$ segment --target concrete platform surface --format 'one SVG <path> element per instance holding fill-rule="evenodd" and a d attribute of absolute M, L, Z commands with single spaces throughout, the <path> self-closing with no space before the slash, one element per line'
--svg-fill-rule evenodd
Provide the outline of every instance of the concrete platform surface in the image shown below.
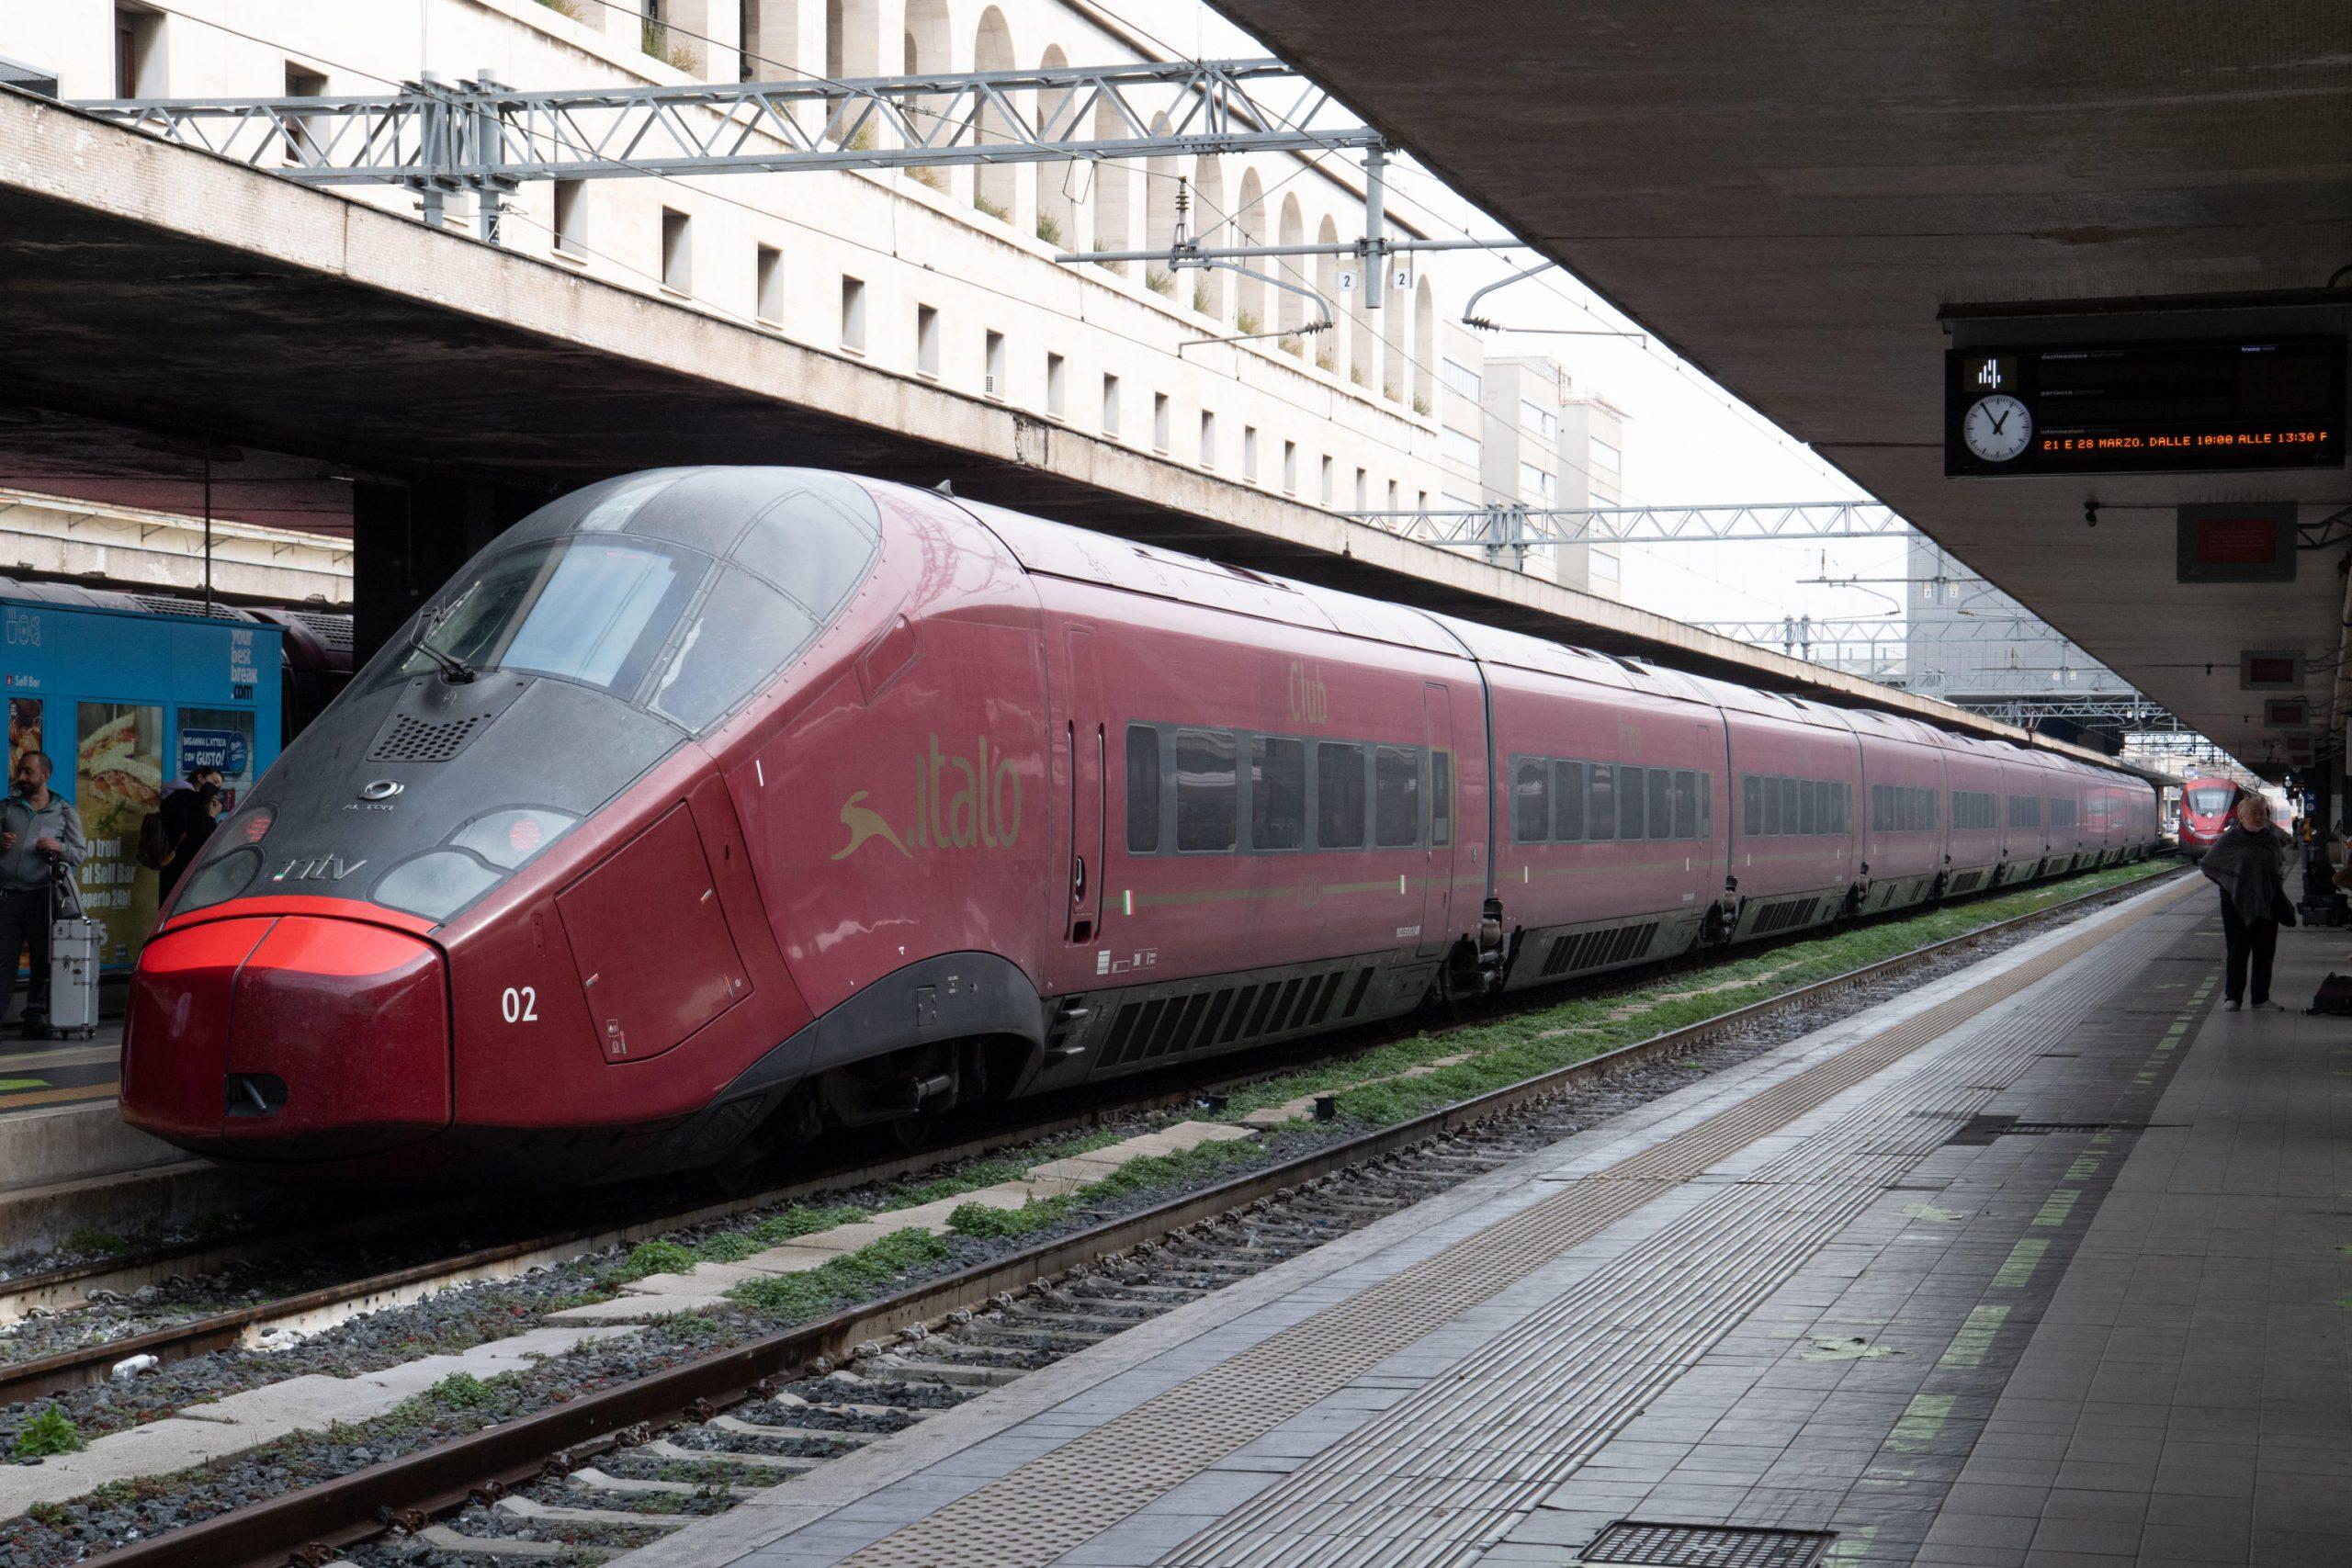
<path fill-rule="evenodd" d="M 786 1564 L 1333 1565 L 1570 1564 L 1619 1520 L 1821 1532 L 1816 1561 L 1844 1564 L 2352 1563 L 2352 1021 L 2217 1011 L 2221 946 L 2211 886 L 2194 881 L 2149 892 L 1690 1087 L 853 1454 L 622 1559 L 633 1568 Z M 2286 934 L 2277 994 L 2301 1002 L 2352 938 L 2328 931 Z"/>

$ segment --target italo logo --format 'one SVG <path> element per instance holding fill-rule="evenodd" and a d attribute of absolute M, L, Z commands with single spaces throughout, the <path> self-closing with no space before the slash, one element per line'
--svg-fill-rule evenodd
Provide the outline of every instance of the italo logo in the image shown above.
<path fill-rule="evenodd" d="M 910 859 L 916 850 L 933 848 L 1008 848 L 1017 843 L 1023 807 L 1021 779 L 1012 759 L 992 750 L 985 736 L 977 740 L 977 758 L 942 752 L 937 734 L 931 735 L 927 753 L 917 753 L 912 820 L 903 834 L 867 802 L 868 791 L 855 791 L 841 807 L 838 818 L 849 834 L 846 843 L 830 858 L 837 862 L 848 858 L 871 840 L 880 840 Z"/>

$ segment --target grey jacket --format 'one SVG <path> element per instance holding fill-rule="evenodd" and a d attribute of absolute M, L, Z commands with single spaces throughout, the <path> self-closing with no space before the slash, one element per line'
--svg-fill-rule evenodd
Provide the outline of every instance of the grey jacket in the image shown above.
<path fill-rule="evenodd" d="M 12 793 L 0 807 L 0 831 L 13 831 L 17 836 L 14 846 L 0 853 L 0 892 L 37 890 L 48 887 L 51 874 L 51 861 L 34 846 L 43 838 L 54 839 L 62 851 L 60 858 L 69 865 L 79 866 L 88 850 L 82 825 L 74 806 L 52 789 L 48 805 L 36 812 L 24 798 Z"/>

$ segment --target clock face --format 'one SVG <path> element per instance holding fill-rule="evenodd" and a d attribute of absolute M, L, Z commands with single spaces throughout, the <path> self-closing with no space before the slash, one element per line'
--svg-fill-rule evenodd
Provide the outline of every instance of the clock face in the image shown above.
<path fill-rule="evenodd" d="M 2032 441 L 2032 417 L 2023 403 L 2010 395 L 1996 394 L 1979 400 L 1966 412 L 1962 434 L 1968 449 L 1980 459 L 1989 462 L 2006 462 L 2022 454 Z"/>

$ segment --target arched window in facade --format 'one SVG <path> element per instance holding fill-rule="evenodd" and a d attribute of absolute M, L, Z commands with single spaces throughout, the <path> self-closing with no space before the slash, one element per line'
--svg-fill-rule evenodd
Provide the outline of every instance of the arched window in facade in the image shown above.
<path fill-rule="evenodd" d="M 1092 171 L 1068 160 L 1037 164 L 1037 212 L 1035 228 L 1038 238 L 1048 244 L 1069 248 L 1079 246 L 1079 196 Z M 1047 127 L 1049 134 L 1069 140 L 1076 128 L 1066 123 L 1074 90 L 1064 89 L 1038 94 L 1037 114 L 1040 123 Z M 1069 62 L 1058 45 L 1046 49 L 1040 63 L 1046 70 L 1064 68 Z"/>
<path fill-rule="evenodd" d="M 1276 325 L 1283 334 L 1294 334 L 1311 318 L 1308 301 L 1301 295 L 1285 289 L 1275 291 Z M 1303 216 L 1295 195 L 1285 195 L 1281 209 L 1277 244 L 1287 247 L 1306 243 Z M 1268 258 L 1266 269 L 1292 283 L 1303 283 L 1314 275 L 1307 257 Z M 1294 355 L 1305 355 L 1306 343 L 1303 337 L 1285 335 L 1280 344 Z"/>
<path fill-rule="evenodd" d="M 1334 330 L 1318 335 L 1314 351 L 1315 362 L 1323 368 L 1342 377 L 1346 374 L 1346 356 L 1349 350 L 1347 300 L 1340 291 L 1340 256 L 1328 251 L 1315 257 L 1316 288 L 1330 304 L 1334 319 Z M 1318 226 L 1316 243 L 1328 247 L 1338 243 L 1337 228 L 1332 219 L 1327 214 Z"/>
<path fill-rule="evenodd" d="M 1230 243 L 1247 246 L 1263 245 L 1266 223 L 1262 183 L 1256 169 L 1249 169 L 1242 177 L 1234 211 L 1234 225 L 1225 231 L 1233 237 Z M 1234 275 L 1237 296 L 1234 321 L 1238 332 L 1247 334 L 1270 330 L 1267 315 L 1267 286 L 1258 278 Z M 1276 258 L 1244 258 L 1241 265 L 1259 272 L 1271 272 Z"/>
<path fill-rule="evenodd" d="M 1194 200 L 1194 233 L 1216 236 L 1206 243 L 1220 245 L 1231 243 L 1234 229 L 1227 220 L 1230 212 L 1226 195 L 1221 162 L 1216 157 L 1205 156 L 1194 160 L 1193 188 Z M 1227 281 L 1233 275 L 1223 270 L 1201 269 L 1189 272 L 1193 288 L 1186 294 L 1180 280 L 1180 296 L 1207 315 L 1221 321 L 1229 318 Z"/>
<path fill-rule="evenodd" d="M 1436 361 L 1434 297 L 1429 277 L 1419 278 L 1414 293 L 1413 364 L 1412 372 L 1413 403 L 1416 412 L 1426 414 L 1434 412 L 1437 394 L 1434 375 Z"/>
<path fill-rule="evenodd" d="M 1091 169 L 1095 249 L 1125 250 L 1137 248 L 1142 242 L 1134 228 L 1133 186 L 1139 176 L 1131 161 L 1108 159 L 1097 163 Z M 1093 137 L 1099 141 L 1124 139 L 1129 132 L 1113 106 L 1105 102 L 1096 106 Z M 1126 263 L 1105 263 L 1111 270 L 1124 274 L 1129 270 Z"/>
<path fill-rule="evenodd" d="M 1022 165 L 1011 164 L 978 164 L 973 204 L 1001 220 L 1013 221 L 1017 217 L 1019 173 Z M 1012 70 L 1014 62 L 1011 30 L 1001 12 L 992 6 L 983 12 L 975 31 L 973 70 L 981 72 Z M 999 112 L 984 108 L 978 122 L 978 140 L 982 145 L 1007 142 L 1011 128 Z"/>

